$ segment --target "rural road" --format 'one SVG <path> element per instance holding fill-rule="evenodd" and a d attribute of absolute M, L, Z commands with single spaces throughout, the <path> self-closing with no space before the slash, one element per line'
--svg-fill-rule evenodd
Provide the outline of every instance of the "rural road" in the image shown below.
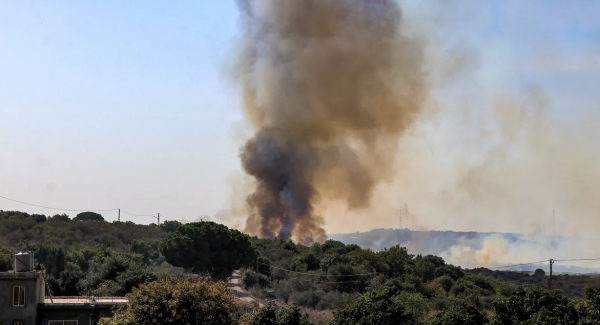
<path fill-rule="evenodd" d="M 229 287 L 233 290 L 234 290 L 237 297 L 244 302 L 250 302 L 250 303 L 255 301 L 254 297 L 246 293 L 242 288 L 241 279 L 241 275 L 240 271 L 234 271 L 229 283 Z M 263 307 L 264 305 L 258 301 L 259 307 Z"/>

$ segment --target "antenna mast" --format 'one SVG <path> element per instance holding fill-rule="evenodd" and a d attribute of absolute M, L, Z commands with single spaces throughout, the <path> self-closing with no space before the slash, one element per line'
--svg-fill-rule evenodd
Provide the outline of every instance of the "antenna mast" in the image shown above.
<path fill-rule="evenodd" d="M 402 207 L 399 212 L 399 228 L 401 231 L 402 227 Z"/>

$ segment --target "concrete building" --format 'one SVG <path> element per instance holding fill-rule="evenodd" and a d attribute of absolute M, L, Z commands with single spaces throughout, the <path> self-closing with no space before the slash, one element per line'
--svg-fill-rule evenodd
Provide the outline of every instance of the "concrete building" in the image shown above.
<path fill-rule="evenodd" d="M 39 302 L 43 302 L 45 294 L 43 277 L 41 273 L 25 272 L 2 272 L 0 275 L 0 325 L 14 325 L 37 324 L 36 321 L 37 310 Z"/>
<path fill-rule="evenodd" d="M 127 303 L 126 297 L 54 297 L 46 296 L 44 276 L 42 272 L 30 270 L 20 272 L 0 272 L 0 325 L 94 325 L 102 317 L 112 316 L 113 310 L 117 307 Z"/>

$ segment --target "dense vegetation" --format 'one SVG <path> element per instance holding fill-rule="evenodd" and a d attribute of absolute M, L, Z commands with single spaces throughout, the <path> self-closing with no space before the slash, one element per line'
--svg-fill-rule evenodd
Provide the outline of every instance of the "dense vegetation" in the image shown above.
<path fill-rule="evenodd" d="M 72 220 L 65 214 L 48 217 L 44 215 L 30 215 L 22 212 L 0 211 L 0 272 L 13 269 L 13 255 L 20 251 L 33 251 L 35 258 L 35 268 L 46 270 L 48 287 L 51 294 L 68 296 L 85 295 L 122 296 L 141 284 L 156 280 L 168 276 L 182 276 L 192 272 L 221 277 L 248 262 L 254 261 L 256 256 L 247 236 L 236 230 L 231 230 L 215 223 L 188 224 L 183 227 L 176 221 L 168 221 L 161 224 L 140 225 L 129 222 L 104 222 L 102 216 L 95 213 L 82 213 Z M 188 250 L 178 251 L 180 245 L 188 243 L 182 240 L 182 231 L 187 229 L 202 229 Z M 209 269 L 177 262 L 178 261 L 198 261 L 193 252 L 206 252 L 211 249 L 213 254 L 209 260 L 201 259 Z M 159 244 L 166 238 L 162 245 L 165 249 L 164 254 L 159 253 Z M 209 233 L 218 233 L 211 238 L 204 236 Z M 166 261 L 171 261 L 182 268 L 172 266 Z M 228 250 L 234 255 L 220 254 Z M 170 246 L 173 252 L 167 252 Z M 242 255 L 238 249 L 244 250 Z M 219 236 L 226 234 L 230 237 Z"/>
<path fill-rule="evenodd" d="M 129 303 L 123 308 L 117 311 L 112 318 L 105 318 L 100 321 L 100 325 L 121 325 L 166 324 L 178 325 L 183 324 L 200 324 L 211 325 L 234 324 L 237 320 L 237 309 L 235 305 L 233 296 L 225 283 L 214 283 L 206 279 L 195 280 L 167 278 L 162 280 L 142 285 L 138 290 L 128 295 Z"/>
<path fill-rule="evenodd" d="M 104 320 L 105 324 L 144 324 L 150 319 L 161 319 L 162 323 L 217 323 L 224 321 L 230 324 L 257 325 L 359 324 L 502 325 L 557 324 L 571 325 L 600 324 L 600 290 L 594 288 L 597 278 L 586 276 L 561 275 L 554 278 L 554 285 L 560 290 L 546 291 L 547 276 L 541 269 L 532 274 L 481 269 L 465 270 L 445 262 L 442 258 L 431 255 L 411 255 L 405 247 L 395 246 L 377 252 L 332 240 L 306 247 L 289 241 L 251 238 L 237 231 L 212 222 L 182 224 L 172 221 L 159 225 L 139 225 L 129 222 L 106 222 L 94 214 L 83 214 L 76 220 L 66 215 L 49 216 L 0 211 L 0 272 L 13 268 L 13 254 L 22 250 L 35 251 L 35 268 L 46 270 L 49 290 L 55 295 L 128 295 L 131 303 L 113 318 Z M 243 267 L 242 284 L 251 291 L 272 302 L 248 315 L 242 315 L 241 309 L 233 307 L 234 295 L 221 280 L 238 267 Z M 313 316 L 320 311 L 327 311 L 329 317 L 319 319 Z M 210 277 L 191 277 L 190 272 Z"/>
<path fill-rule="evenodd" d="M 237 230 L 212 222 L 198 222 L 180 226 L 177 230 L 162 241 L 159 246 L 160 252 L 165 256 L 167 261 L 173 265 L 190 269 L 195 273 L 208 273 L 215 278 L 224 279 L 230 277 L 232 271 L 255 261 L 257 257 L 256 252 L 253 248 L 248 236 Z"/>

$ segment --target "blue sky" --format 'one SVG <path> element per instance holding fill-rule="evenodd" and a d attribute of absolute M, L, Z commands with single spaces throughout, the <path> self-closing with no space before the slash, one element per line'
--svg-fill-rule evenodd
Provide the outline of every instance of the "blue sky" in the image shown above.
<path fill-rule="evenodd" d="M 159 212 L 173 218 L 193 220 L 202 215 L 212 216 L 228 205 L 232 179 L 239 175 L 238 149 L 244 129 L 237 91 L 224 74 L 234 55 L 235 39 L 239 37 L 237 8 L 234 1 L 182 1 L 175 2 L 155 1 L 0 1 L 0 195 L 37 204 L 78 209 L 121 209 L 140 214 Z M 570 116 L 580 108 L 586 110 L 600 98 L 600 8 L 597 1 L 520 1 L 454 2 L 459 17 L 455 18 L 433 2 L 427 6 L 407 0 L 407 17 L 437 10 L 451 30 L 435 32 L 449 44 L 467 44 L 481 56 L 477 74 L 488 84 L 521 90 L 532 84 L 540 85 L 549 95 L 557 115 Z M 0 200 L 0 209 L 52 214 L 56 211 L 34 208 Z M 151 219 L 123 215 L 126 220 L 148 223 Z M 104 216 L 111 221 L 117 214 L 109 213 Z"/>

